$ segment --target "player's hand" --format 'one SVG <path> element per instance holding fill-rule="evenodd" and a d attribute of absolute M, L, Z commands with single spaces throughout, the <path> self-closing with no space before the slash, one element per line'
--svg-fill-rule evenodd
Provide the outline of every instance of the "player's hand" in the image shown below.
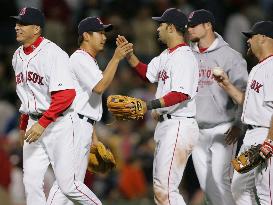
<path fill-rule="evenodd" d="M 116 45 L 118 46 L 125 42 L 126 43 L 130 43 L 128 41 L 124 36 L 118 35 L 118 37 L 116 39 Z"/>
<path fill-rule="evenodd" d="M 133 52 L 133 45 L 132 43 L 124 42 L 122 43 L 118 46 L 117 47 L 114 54 L 114 57 L 118 59 L 119 60 L 124 59 L 122 58 L 126 57 L 127 54 Z"/>
<path fill-rule="evenodd" d="M 226 73 L 224 72 L 223 72 L 218 75 L 214 75 L 213 73 L 213 76 L 215 80 L 216 82 L 217 80 L 218 85 L 223 88 L 227 87 L 230 83 L 229 79 Z"/>
<path fill-rule="evenodd" d="M 241 135 L 241 130 L 240 128 L 236 126 L 232 126 L 225 134 L 226 135 L 225 138 L 225 143 L 229 145 L 235 144 L 238 140 Z"/>
<path fill-rule="evenodd" d="M 130 43 L 128 41 L 124 36 L 118 35 L 118 37 L 116 39 L 116 45 L 119 46 L 124 43 Z M 126 54 L 126 58 L 130 58 L 133 54 L 133 49 L 132 51 Z"/>
<path fill-rule="evenodd" d="M 24 138 L 29 144 L 33 142 L 37 141 L 44 131 L 46 129 L 42 126 L 41 126 L 38 122 L 34 124 L 26 133 Z"/>
<path fill-rule="evenodd" d="M 25 130 L 19 130 L 19 142 L 22 147 L 24 144 L 24 139 L 26 132 Z"/>

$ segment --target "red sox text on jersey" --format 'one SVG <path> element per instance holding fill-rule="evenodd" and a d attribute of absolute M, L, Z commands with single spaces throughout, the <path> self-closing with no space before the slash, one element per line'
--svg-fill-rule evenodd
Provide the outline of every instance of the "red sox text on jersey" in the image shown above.
<path fill-rule="evenodd" d="M 36 83 L 40 85 L 44 85 L 44 83 L 42 82 L 44 78 L 45 77 L 43 77 L 36 73 L 31 71 L 27 71 L 26 76 L 27 76 L 26 80 L 29 81 L 34 82 L 32 83 Z M 24 76 L 22 72 L 20 72 L 20 73 L 16 75 L 16 84 L 19 84 L 24 82 Z"/>

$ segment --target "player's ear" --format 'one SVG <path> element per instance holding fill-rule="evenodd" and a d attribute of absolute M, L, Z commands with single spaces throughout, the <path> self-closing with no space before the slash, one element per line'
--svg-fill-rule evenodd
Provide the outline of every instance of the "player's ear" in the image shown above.
<path fill-rule="evenodd" d="M 88 41 L 90 37 L 90 34 L 88 32 L 84 32 L 82 35 L 83 37 L 83 41 Z"/>
<path fill-rule="evenodd" d="M 41 27 L 40 26 L 34 25 L 34 34 L 36 35 L 37 34 L 41 34 L 42 32 Z"/>

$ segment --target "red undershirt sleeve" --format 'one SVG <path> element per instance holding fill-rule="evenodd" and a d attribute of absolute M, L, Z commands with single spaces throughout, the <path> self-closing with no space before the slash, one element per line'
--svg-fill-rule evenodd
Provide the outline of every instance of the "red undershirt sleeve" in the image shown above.
<path fill-rule="evenodd" d="M 174 91 L 172 91 L 168 93 L 164 96 L 163 97 L 164 103 L 166 108 L 167 107 L 168 107 L 182 102 L 190 98 L 189 97 L 187 94 L 186 94 Z"/>
<path fill-rule="evenodd" d="M 146 78 L 147 68 L 148 67 L 147 64 L 145 64 L 141 62 L 140 62 L 136 65 L 135 70 L 136 70 L 138 75 L 145 81 L 148 81 L 147 76 Z"/>
<path fill-rule="evenodd" d="M 21 114 L 19 124 L 19 129 L 22 130 L 26 131 L 26 130 L 28 123 L 29 116 L 26 114 Z"/>
<path fill-rule="evenodd" d="M 38 121 L 40 125 L 41 125 L 45 128 L 52 122 L 56 120 L 58 116 L 66 110 L 72 103 L 76 95 L 76 93 L 74 89 L 69 89 L 67 90 L 55 91 L 51 93 L 51 103 L 49 109 L 43 113 L 43 115 Z"/>

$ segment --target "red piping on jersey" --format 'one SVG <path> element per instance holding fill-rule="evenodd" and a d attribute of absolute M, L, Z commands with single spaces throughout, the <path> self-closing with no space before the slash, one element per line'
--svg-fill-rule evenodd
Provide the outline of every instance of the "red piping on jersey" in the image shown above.
<path fill-rule="evenodd" d="M 187 46 L 187 44 L 183 42 L 184 43 L 181 43 L 176 46 L 172 48 L 168 48 L 168 52 L 171 53 L 177 49 L 178 48 L 183 46 Z"/>
<path fill-rule="evenodd" d="M 140 62 L 136 65 L 135 70 L 136 70 L 138 75 L 145 81 L 148 81 L 147 76 L 146 78 L 147 68 L 148 67 L 147 64 L 145 64 L 141 62 Z"/>
<path fill-rule="evenodd" d="M 52 204 L 53 200 L 54 199 L 56 194 L 60 188 L 58 186 L 58 188 L 55 192 L 51 200 L 50 205 Z"/>
<path fill-rule="evenodd" d="M 167 107 L 168 107 L 182 102 L 190 98 L 189 97 L 187 94 L 185 94 L 180 92 L 172 91 L 168 93 L 164 96 L 163 97 L 164 103 L 166 108 Z"/>
<path fill-rule="evenodd" d="M 39 124 L 43 126 L 45 128 L 52 122 L 56 120 L 59 115 L 69 108 L 69 107 L 72 103 L 76 95 L 76 93 L 74 89 L 66 89 L 68 90 L 64 90 L 51 92 L 51 103 L 49 109 L 43 113 L 43 116 L 38 120 Z"/>
<path fill-rule="evenodd" d="M 201 53 L 205 52 L 208 48 L 205 48 L 199 47 L 199 52 Z"/>
<path fill-rule="evenodd" d="M 168 180 L 168 197 L 169 205 L 171 205 L 170 198 L 170 180 L 171 170 L 174 159 L 175 151 L 176 151 L 176 147 L 178 139 L 180 127 L 180 120 L 179 123 L 177 132 L 176 141 L 174 147 L 173 156 L 172 154 L 171 164 L 169 169 Z"/>
<path fill-rule="evenodd" d="M 23 50 L 26 55 L 28 55 L 34 51 L 40 44 L 44 39 L 44 38 L 40 36 L 40 37 L 37 38 L 34 43 L 33 42 L 30 46 L 26 47 L 23 47 Z"/>
<path fill-rule="evenodd" d="M 26 130 L 28 123 L 29 116 L 26 114 L 21 114 L 19 124 L 19 129 L 22 130 L 26 131 Z"/>
<path fill-rule="evenodd" d="M 273 56 L 273 54 L 270 55 L 258 62 L 260 63 Z"/>

